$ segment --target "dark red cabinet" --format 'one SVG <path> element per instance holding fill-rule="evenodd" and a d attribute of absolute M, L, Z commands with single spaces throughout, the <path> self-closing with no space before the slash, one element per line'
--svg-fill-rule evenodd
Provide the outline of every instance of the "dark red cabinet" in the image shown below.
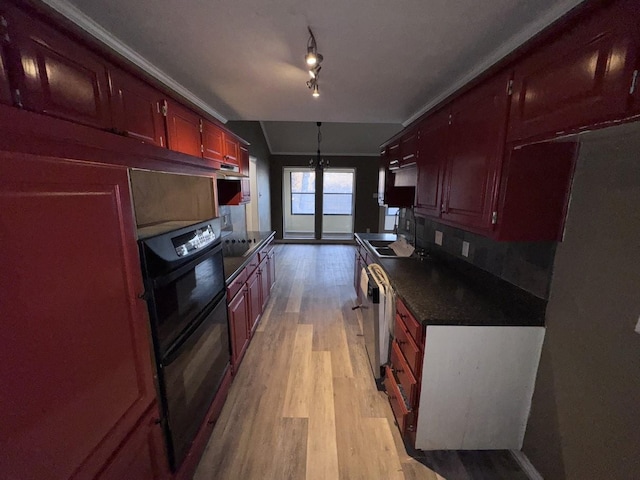
<path fill-rule="evenodd" d="M 276 267 L 275 248 L 271 248 L 268 254 L 268 265 L 269 287 L 269 291 L 271 291 L 276 281 Z"/>
<path fill-rule="evenodd" d="M 167 480 L 172 479 L 166 457 L 162 427 L 159 420 L 161 416 L 155 403 L 150 410 L 116 453 L 104 470 L 97 478 L 97 480 L 120 480 L 126 478 L 152 480 Z"/>
<path fill-rule="evenodd" d="M 395 186 L 395 172 L 399 165 L 400 160 L 399 156 L 400 150 L 400 143 L 385 147 L 381 152 L 380 165 L 380 174 L 384 177 L 380 185 L 384 188 L 382 197 L 384 204 L 390 207 L 409 207 L 413 206 L 415 199 L 415 187 L 405 186 Z"/>
<path fill-rule="evenodd" d="M 135 138 L 144 142 L 154 144 L 162 147 L 166 147 L 164 118 L 162 111 L 164 99 L 160 92 L 141 81 L 119 70 L 112 68 L 110 74 L 111 105 L 115 131 L 124 135 Z"/>
<path fill-rule="evenodd" d="M 449 112 L 447 108 L 433 115 L 421 123 L 418 128 L 417 159 L 417 180 L 415 209 L 418 214 L 434 216 L 439 216 L 442 204 L 443 174 L 448 152 L 449 124 Z"/>
<path fill-rule="evenodd" d="M 0 395 L 0 409 L 3 418 L 0 433 L 0 471 L 9 478 L 94 478 L 138 423 L 155 399 L 146 305 L 140 297 L 143 290 L 126 168 L 104 166 L 29 155 L 1 152 L 0 157 L 0 209 L 4 228 L 0 229 L 0 262 L 3 272 L 0 276 L 0 315 L 5 329 L 0 341 L 0 382 L 6 395 Z"/>
<path fill-rule="evenodd" d="M 454 102 L 451 107 L 451 124 L 449 130 L 449 144 L 444 179 L 444 204 L 441 218 L 472 229 L 491 230 L 492 208 L 503 150 L 507 117 L 508 101 L 507 86 L 511 74 L 507 73 L 496 76 Z"/>
<path fill-rule="evenodd" d="M 225 149 L 224 133 L 222 129 L 210 122 L 202 119 L 202 140 L 203 150 L 202 155 L 204 159 L 209 160 L 214 168 L 219 169 L 222 163 L 224 163 Z"/>
<path fill-rule="evenodd" d="M 400 166 L 404 166 L 412 164 L 416 162 L 417 147 L 417 143 L 418 135 L 417 129 L 413 129 L 408 132 L 401 137 L 400 156 Z"/>
<path fill-rule="evenodd" d="M 266 257 L 261 263 L 259 267 L 260 285 L 260 290 L 261 312 L 265 311 L 270 295 L 269 265 L 269 261 Z"/>
<path fill-rule="evenodd" d="M 7 20 L 3 14 L 2 10 L 0 10 L 0 103 L 12 104 L 12 100 L 7 70 L 7 64 L 3 47 L 6 43 L 6 37 L 8 33 L 6 24 Z"/>
<path fill-rule="evenodd" d="M 262 312 L 261 285 L 261 276 L 259 272 L 259 266 L 249 276 L 247 282 L 247 288 L 249 312 L 249 317 L 248 330 L 252 333 L 257 324 Z"/>
<path fill-rule="evenodd" d="M 107 65 L 100 57 L 46 25 L 36 21 L 16 9 L 12 9 L 7 14 L 8 27 L 12 44 L 19 57 L 19 72 L 16 72 L 17 83 L 15 88 L 19 90 L 17 100 L 21 106 L 27 109 L 102 129 L 112 129 L 112 123 L 109 100 Z"/>
<path fill-rule="evenodd" d="M 552 43 L 540 49 L 516 65 L 508 140 L 515 140 L 538 136 L 550 136 L 626 116 L 627 102 L 638 52 L 637 29 L 640 7 L 634 1 L 621 1 L 602 9 L 592 16 L 566 31 Z"/>
<path fill-rule="evenodd" d="M 242 288 L 228 304 L 229 319 L 231 339 L 232 359 L 233 371 L 236 372 L 248 345 L 250 333 L 249 328 L 249 312 L 248 289 L 243 283 Z"/>
<path fill-rule="evenodd" d="M 191 111 L 171 100 L 166 100 L 166 115 L 167 145 L 172 150 L 198 157 L 202 157 L 201 126 L 200 117 Z"/>
<path fill-rule="evenodd" d="M 239 145 L 237 140 L 228 134 L 225 133 L 224 138 L 224 148 L 225 154 L 224 159 L 224 163 L 231 165 L 238 166 L 239 164 Z"/>

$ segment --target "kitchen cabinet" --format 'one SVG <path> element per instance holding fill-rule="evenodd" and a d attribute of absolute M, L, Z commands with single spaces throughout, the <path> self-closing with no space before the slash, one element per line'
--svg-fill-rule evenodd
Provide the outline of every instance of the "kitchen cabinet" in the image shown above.
<path fill-rule="evenodd" d="M 637 30 L 640 7 L 634 1 L 619 1 L 599 10 L 593 15 L 563 32 L 557 39 L 516 64 L 508 136 L 508 140 L 519 140 L 532 137 L 551 136 L 564 132 L 627 116 L 627 104 L 638 53 Z"/>
<path fill-rule="evenodd" d="M 32 18 L 15 8 L 7 6 L 3 15 L 7 22 L 12 50 L 18 57 L 15 67 L 15 74 L 18 106 L 26 109 L 97 128 L 108 130 L 112 128 L 112 122 L 109 101 L 108 75 L 106 62 L 78 43 L 73 41 L 47 25 Z"/>
<path fill-rule="evenodd" d="M 250 332 L 248 327 L 249 325 L 249 310 L 248 289 L 243 280 L 242 287 L 229 302 L 228 307 L 231 338 L 232 360 L 233 372 L 236 372 L 247 348 L 249 343 Z"/>
<path fill-rule="evenodd" d="M 166 147 L 164 118 L 162 111 L 164 104 L 164 97 L 157 90 L 134 77 L 116 68 L 110 68 L 110 78 L 111 104 L 115 132 L 152 144 L 162 147 Z"/>
<path fill-rule="evenodd" d="M 502 326 L 421 325 L 409 311 L 403 301 L 398 298 L 390 365 L 386 367 L 385 384 L 392 409 L 403 437 L 415 448 L 425 450 L 454 450 L 521 449 L 544 335 L 544 327 Z"/>
<path fill-rule="evenodd" d="M 0 343 L 3 359 L 0 365 L 0 381 L 6 394 L 0 398 L 4 426 L 0 431 L 0 471 L 12 478 L 94 478 L 120 448 L 121 455 L 128 455 L 124 442 L 140 428 L 140 422 L 155 399 L 146 305 L 141 296 L 143 291 L 127 169 L 18 153 L 0 152 L 0 209 L 5 227 L 0 232 L 2 274 L 0 278 L 0 313 L 5 329 Z M 134 460 L 136 469 L 146 470 L 146 458 Z"/>
<path fill-rule="evenodd" d="M 449 109 L 443 109 L 422 122 L 418 128 L 417 155 L 417 180 L 415 210 L 418 214 L 434 216 L 440 216 L 443 197 L 443 175 L 448 153 L 449 123 Z"/>
<path fill-rule="evenodd" d="M 260 312 L 265 312 L 267 304 L 270 297 L 269 270 L 269 261 L 267 256 L 261 263 L 258 270 L 260 286 L 260 295 L 261 307 Z"/>
<path fill-rule="evenodd" d="M 269 287 L 269 291 L 271 291 L 276 281 L 276 265 L 275 248 L 271 248 L 268 253 L 268 265 Z"/>
<path fill-rule="evenodd" d="M 8 43 L 6 39 L 8 34 L 6 22 L 6 18 L 0 9 L 0 40 L 0 64 L 0 103 L 12 104 L 12 100 L 8 75 L 7 70 L 7 62 L 3 46 Z"/>
<path fill-rule="evenodd" d="M 444 198 L 441 219 L 461 226 L 487 232 L 491 231 L 492 219 L 492 208 L 504 146 L 504 138 L 507 118 L 508 100 L 507 87 L 511 75 L 507 72 L 494 77 L 453 102 L 450 109 L 451 121 L 443 188 Z"/>
<path fill-rule="evenodd" d="M 210 122 L 205 120 L 201 120 L 202 124 L 202 140 L 203 150 L 202 155 L 204 159 L 209 160 L 214 168 L 219 169 L 222 163 L 224 163 L 225 151 L 224 133 L 222 129 Z"/>
<path fill-rule="evenodd" d="M 159 421 L 160 415 L 155 404 L 145 416 L 140 423 L 116 453 L 104 470 L 96 479 L 101 480 L 119 480 L 125 478 L 130 478 L 150 480 L 167 480 L 171 478 L 171 473 L 166 458 L 162 428 Z"/>
<path fill-rule="evenodd" d="M 199 116 L 177 103 L 171 100 L 165 100 L 167 144 L 170 149 L 176 151 L 198 157 L 202 157 L 202 146 L 200 129 L 201 125 Z"/>
<path fill-rule="evenodd" d="M 248 328 L 250 333 L 252 334 L 262 313 L 261 284 L 261 276 L 257 267 L 253 272 L 249 274 L 247 282 L 247 288 L 249 312 L 249 319 Z"/>
<path fill-rule="evenodd" d="M 401 140 L 400 151 L 400 159 L 399 163 L 401 167 L 412 164 L 416 162 L 417 145 L 417 141 L 418 137 L 417 129 L 413 129 L 408 132 L 402 136 Z"/>
<path fill-rule="evenodd" d="M 384 177 L 380 184 L 384 192 L 379 192 L 378 196 L 382 198 L 385 205 L 389 207 L 409 207 L 413 206 L 415 198 L 415 187 L 409 186 L 395 186 L 395 173 L 399 164 L 400 142 L 382 149 L 380 162 L 380 175 Z"/>
<path fill-rule="evenodd" d="M 224 144 L 225 150 L 224 163 L 236 166 L 240 165 L 239 164 L 239 145 L 237 140 L 228 134 L 225 133 L 224 138 Z"/>

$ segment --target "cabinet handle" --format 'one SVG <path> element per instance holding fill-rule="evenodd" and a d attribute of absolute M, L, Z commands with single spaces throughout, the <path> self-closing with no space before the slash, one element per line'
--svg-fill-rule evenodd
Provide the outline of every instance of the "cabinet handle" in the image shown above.
<path fill-rule="evenodd" d="M 402 320 L 403 318 L 403 320 L 407 318 L 407 315 L 405 314 L 400 313 L 399 315 Z"/>

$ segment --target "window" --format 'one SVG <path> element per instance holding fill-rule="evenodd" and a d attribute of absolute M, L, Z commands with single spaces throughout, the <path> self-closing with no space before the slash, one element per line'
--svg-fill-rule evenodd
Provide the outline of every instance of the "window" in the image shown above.
<path fill-rule="evenodd" d="M 315 211 L 315 172 L 311 171 L 306 172 L 300 171 L 295 171 L 290 173 L 291 199 L 291 211 L 292 215 L 313 215 Z"/>
<path fill-rule="evenodd" d="M 353 215 L 353 194 L 354 172 L 337 172 L 325 171 L 323 177 L 324 177 L 323 186 L 323 211 L 324 215 Z"/>
<path fill-rule="evenodd" d="M 397 224 L 397 217 L 395 216 L 399 214 L 399 208 L 395 207 L 386 207 L 384 226 L 384 231 L 394 231 Z"/>

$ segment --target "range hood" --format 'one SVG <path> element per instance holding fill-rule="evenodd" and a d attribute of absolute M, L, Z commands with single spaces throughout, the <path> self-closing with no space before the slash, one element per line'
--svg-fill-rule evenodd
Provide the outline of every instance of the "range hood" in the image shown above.
<path fill-rule="evenodd" d="M 240 180 L 244 178 L 248 178 L 248 176 L 241 173 L 239 168 L 237 165 L 221 164 L 220 169 L 216 171 L 216 175 L 217 179 L 226 180 Z"/>

